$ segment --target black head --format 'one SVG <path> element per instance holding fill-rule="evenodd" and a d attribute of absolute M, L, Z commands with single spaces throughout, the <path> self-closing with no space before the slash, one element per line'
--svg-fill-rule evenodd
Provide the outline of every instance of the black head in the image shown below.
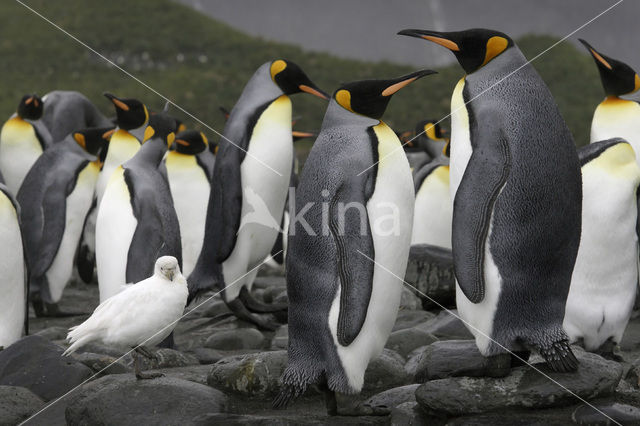
<path fill-rule="evenodd" d="M 24 119 L 35 120 L 40 119 L 43 113 L 43 103 L 40 97 L 35 94 L 29 95 L 24 95 L 20 102 L 18 106 L 17 112 L 18 116 Z"/>
<path fill-rule="evenodd" d="M 404 87 L 416 80 L 427 75 L 434 74 L 437 72 L 430 70 L 422 70 L 393 79 L 385 80 L 366 80 L 353 82 L 344 84 L 334 93 L 333 97 L 339 105 L 348 110 L 374 119 L 380 119 L 385 111 L 391 96 Z"/>
<path fill-rule="evenodd" d="M 631 67 L 624 63 L 609 57 L 595 50 L 589 43 L 582 39 L 578 39 L 588 50 L 594 59 L 599 70 L 601 81 L 607 96 L 618 96 L 633 93 L 640 89 L 640 77 Z"/>
<path fill-rule="evenodd" d="M 72 134 L 74 139 L 84 150 L 93 155 L 103 157 L 102 154 L 106 152 L 111 136 L 114 131 L 114 127 L 106 127 L 104 128 L 89 128 L 77 131 Z"/>
<path fill-rule="evenodd" d="M 302 92 L 308 93 L 326 100 L 330 97 L 312 82 L 299 66 L 290 61 L 279 59 L 272 62 L 270 66 L 270 74 L 272 79 L 285 94 L 289 95 Z"/>
<path fill-rule="evenodd" d="M 424 39 L 435 43 L 445 47 L 452 51 L 467 74 L 471 74 L 501 54 L 514 44 L 511 38 L 502 32 L 486 29 L 471 29 L 463 31 L 453 32 L 440 32 L 427 30 L 409 29 L 399 31 L 398 35 L 405 35 Z"/>
<path fill-rule="evenodd" d="M 175 143 L 175 151 L 183 154 L 194 155 L 204 151 L 208 146 L 208 140 L 204 134 L 205 133 L 195 130 L 189 130 L 178 133 L 176 136 Z"/>
<path fill-rule="evenodd" d="M 150 139 L 160 139 L 166 143 L 168 148 L 170 148 L 175 139 L 175 133 L 177 128 L 177 124 L 175 119 L 167 114 L 163 113 L 156 113 L 151 116 L 144 133 L 143 144 Z"/>
<path fill-rule="evenodd" d="M 149 112 L 146 106 L 138 100 L 134 99 L 121 99 L 109 93 L 104 93 L 104 96 L 108 98 L 114 105 L 116 110 L 117 122 L 118 127 L 125 130 L 132 130 L 144 126 L 149 120 Z"/>

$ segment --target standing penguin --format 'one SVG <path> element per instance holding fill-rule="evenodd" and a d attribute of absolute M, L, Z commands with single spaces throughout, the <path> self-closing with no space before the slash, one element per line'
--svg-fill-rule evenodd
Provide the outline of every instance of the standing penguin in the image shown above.
<path fill-rule="evenodd" d="M 392 95 L 410 83 L 435 71 L 424 70 L 391 80 L 367 80 L 345 84 L 335 92 L 329 104 L 320 133 L 303 168 L 295 198 L 296 214 L 306 213 L 291 225 L 287 260 L 287 291 L 289 298 L 289 332 L 288 365 L 282 376 L 282 390 L 274 402 L 274 407 L 284 407 L 292 399 L 302 394 L 309 384 L 320 383 L 327 388 L 329 414 L 336 414 L 335 392 L 352 394 L 361 391 L 368 362 L 380 354 L 395 322 L 403 286 L 402 281 L 408 260 L 413 215 L 414 193 L 409 165 L 398 137 L 381 119 Z"/>
<path fill-rule="evenodd" d="M 292 127 L 292 107 L 289 95 L 301 92 L 309 93 L 324 99 L 328 98 L 306 75 L 297 65 L 289 61 L 279 59 L 262 65 L 251 78 L 230 114 L 219 146 L 209 200 L 203 248 L 195 268 L 188 279 L 191 299 L 200 291 L 217 287 L 222 290 L 222 298 L 237 317 L 253 322 L 264 329 L 274 329 L 277 325 L 250 313 L 283 310 L 284 306 L 268 306 L 254 299 L 248 292 L 257 272 L 257 268 L 269 254 L 278 234 L 289 185 L 293 160 Z"/>
<path fill-rule="evenodd" d="M 9 346 L 22 337 L 23 331 L 28 332 L 27 288 L 25 260 L 23 254 L 23 243 L 21 233 L 19 215 L 19 207 L 5 185 L 0 184 L 0 247 L 2 247 L 2 254 L 0 258 L 0 292 L 2 296 L 0 300 L 0 348 Z"/>
<path fill-rule="evenodd" d="M 414 181 L 416 196 L 412 237 L 411 245 L 420 244 L 428 244 L 451 249 L 452 221 L 452 207 L 449 179 L 449 160 L 443 151 L 437 157 L 430 146 L 431 153 L 435 159 L 425 164 L 418 170 L 414 172 Z M 440 143 L 433 140 L 425 142 L 435 145 Z"/>
<path fill-rule="evenodd" d="M 51 137 L 47 129 L 40 120 L 43 112 L 43 102 L 36 94 L 24 96 L 21 100 L 16 113 L 4 124 L 0 133 L 0 168 L 7 187 L 12 194 L 17 194 L 21 184 L 29 170 L 47 146 L 51 145 Z"/>
<path fill-rule="evenodd" d="M 163 113 L 153 115 L 145 131 L 143 140 L 144 144 L 135 156 L 116 169 L 110 179 L 99 208 L 96 225 L 96 262 L 101 303 L 122 290 L 122 284 L 140 281 L 153 274 L 155 260 L 162 256 L 174 256 L 181 265 L 181 245 L 178 219 L 173 204 L 168 184 L 158 168 L 167 150 L 175 139 L 175 120 Z"/>
<path fill-rule="evenodd" d="M 146 127 L 149 120 L 149 113 L 147 107 L 141 102 L 135 99 L 122 99 L 106 92 L 104 96 L 111 100 L 116 110 L 117 118 L 117 128 L 110 141 L 106 157 L 99 178 L 96 191 L 97 195 L 97 204 L 99 209 L 102 197 L 111 176 L 118 167 L 131 158 L 139 151 Z"/>
<path fill-rule="evenodd" d="M 605 91 L 606 97 L 595 110 L 591 127 L 591 142 L 601 141 L 611 138 L 624 138 L 633 148 L 636 153 L 640 153 L 640 104 L 636 101 L 619 98 L 620 96 L 634 93 L 640 89 L 640 77 L 633 69 L 623 62 L 613 59 L 597 51 L 585 41 L 580 39 L 594 59 L 598 68 L 602 84 Z M 636 161 L 640 164 L 640 156 L 636 156 Z"/>
<path fill-rule="evenodd" d="M 51 135 L 52 141 L 56 143 L 63 140 L 66 136 L 79 129 L 92 128 L 101 128 L 112 127 L 113 123 L 101 113 L 98 109 L 86 96 L 79 92 L 75 91 L 67 91 L 58 90 L 47 93 L 42 99 L 44 103 L 44 108 L 41 121 L 48 129 Z"/>
<path fill-rule="evenodd" d="M 49 316 L 63 315 L 56 306 L 71 276 L 75 254 L 87 214 L 93 202 L 96 184 L 100 168 L 100 161 L 95 157 L 106 146 L 111 128 L 95 128 L 74 132 L 60 142 L 47 149 L 35 163 L 27 175 L 17 197 L 21 210 L 21 221 L 23 225 L 25 246 L 30 270 L 30 289 L 32 302 L 37 316 L 45 316 L 45 307 Z"/>
<path fill-rule="evenodd" d="M 424 165 L 440 156 L 446 143 L 443 130 L 437 120 L 430 120 L 426 119 L 417 123 L 415 130 L 415 135 L 402 145 L 408 158 L 410 166 L 414 175 Z"/>
<path fill-rule="evenodd" d="M 633 309 L 638 281 L 638 207 L 637 190 L 640 183 L 640 169 L 637 164 L 633 148 L 624 139 L 611 139 L 606 141 L 595 142 L 580 149 L 579 154 L 582 165 L 583 197 L 581 242 L 573 274 L 564 320 L 564 327 L 572 342 L 582 340 L 586 350 L 600 352 L 606 356 L 613 357 L 613 349 L 621 340 Z"/>
<path fill-rule="evenodd" d="M 171 194 L 180 226 L 180 233 L 182 244 L 183 268 L 185 275 L 191 274 L 202 248 L 211 178 L 207 166 L 200 161 L 199 153 L 208 152 L 208 141 L 204 133 L 194 130 L 189 130 L 179 133 L 176 137 L 174 150 L 168 152 L 164 161 Z"/>
<path fill-rule="evenodd" d="M 483 355 L 489 357 L 515 351 L 537 350 L 555 372 L 576 370 L 578 362 L 569 347 L 568 338 L 562 326 L 570 283 L 580 240 L 581 214 L 581 183 L 580 166 L 573 139 L 548 88 L 512 40 L 505 34 L 494 30 L 474 29 L 457 32 L 440 32 L 410 29 L 398 33 L 420 38 L 442 45 L 452 51 L 467 74 L 457 84 L 452 97 L 450 165 L 450 180 L 453 208 L 452 247 L 456 279 L 456 297 L 458 312 L 475 337 L 477 347 Z"/>

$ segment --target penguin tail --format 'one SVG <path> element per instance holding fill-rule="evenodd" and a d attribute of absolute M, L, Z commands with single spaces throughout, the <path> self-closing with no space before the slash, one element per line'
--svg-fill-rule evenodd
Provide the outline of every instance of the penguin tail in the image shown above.
<path fill-rule="evenodd" d="M 280 391 L 274 399 L 271 406 L 275 409 L 286 409 L 289 404 L 290 403 L 304 393 L 306 389 L 306 386 L 295 385 L 287 384 L 282 384 Z"/>
<path fill-rule="evenodd" d="M 568 340 L 564 339 L 559 341 L 553 342 L 552 344 L 538 347 L 540 354 L 552 370 L 556 372 L 572 372 L 577 370 L 579 363 L 578 359 L 575 356 L 570 347 Z"/>
<path fill-rule="evenodd" d="M 76 340 L 63 352 L 62 356 L 67 356 L 73 353 L 82 346 L 92 340 L 93 340 L 93 336 L 91 335 L 85 335 Z"/>

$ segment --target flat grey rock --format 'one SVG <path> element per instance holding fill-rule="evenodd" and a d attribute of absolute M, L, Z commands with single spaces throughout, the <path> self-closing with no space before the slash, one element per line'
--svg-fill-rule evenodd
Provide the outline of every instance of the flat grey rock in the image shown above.
<path fill-rule="evenodd" d="M 389 420 L 391 426 L 432 426 L 445 423 L 429 417 L 420 409 L 420 407 L 417 402 L 413 401 L 411 402 L 405 402 L 393 408 L 391 412 Z"/>
<path fill-rule="evenodd" d="M 91 369 L 95 373 L 101 374 L 99 375 L 118 374 L 126 373 L 132 370 L 126 366 L 124 361 L 110 355 L 98 354 L 87 352 L 77 353 L 72 354 L 73 358 L 79 361 Z"/>
<path fill-rule="evenodd" d="M 93 373 L 91 369 L 73 358 L 62 356 L 63 349 L 40 336 L 29 336 L 23 338 L 4 350 L 0 352 L 0 385 L 16 386 L 25 387 L 44 400 L 48 401 L 60 396 L 89 378 Z"/>
<path fill-rule="evenodd" d="M 576 397 L 553 381 L 561 384 L 575 394 L 586 400 L 612 395 L 622 375 L 622 367 L 618 363 L 606 360 L 598 355 L 577 351 L 576 355 L 580 362 L 579 371 L 571 373 L 557 373 L 550 371 L 546 365 L 542 364 L 535 365 L 544 375 L 528 366 L 514 368 L 508 376 L 503 378 L 481 378 L 457 377 L 430 381 L 420 386 L 416 392 L 416 400 L 426 412 L 448 416 L 459 416 L 513 408 L 538 408 L 557 407 L 576 404 Z"/>
<path fill-rule="evenodd" d="M 453 259 L 451 250 L 444 248 L 425 244 L 411 245 L 409 259 L 405 276 L 405 281 L 420 291 L 417 293 L 422 302 L 423 309 L 438 309 L 442 307 L 451 307 L 455 306 L 455 279 L 453 265 Z"/>
<path fill-rule="evenodd" d="M 254 349 L 258 349 L 262 348 L 265 342 L 264 336 L 261 332 L 254 328 L 239 328 L 234 330 L 220 331 L 214 334 L 207 339 L 204 344 L 204 347 L 212 349 L 223 350 Z"/>
<path fill-rule="evenodd" d="M 279 391 L 279 379 L 287 364 L 287 352 L 283 351 L 261 352 L 252 354 L 227 357 L 214 364 L 208 376 L 208 384 L 216 388 L 248 396 L 254 396 L 268 398 L 275 396 Z"/>
<path fill-rule="evenodd" d="M 415 392 L 419 385 L 417 383 L 389 389 L 373 396 L 368 399 L 361 404 L 365 410 L 371 410 L 371 414 L 376 415 L 387 415 L 391 413 L 391 410 L 401 404 L 408 402 L 416 402 L 415 396 Z"/>
<path fill-rule="evenodd" d="M 392 331 L 396 331 L 417 326 L 425 323 L 434 318 L 436 315 L 430 312 L 421 309 L 419 310 L 401 310 L 399 311 Z"/>
<path fill-rule="evenodd" d="M 145 424 L 189 424 L 184 421 L 203 414 L 225 411 L 227 404 L 227 398 L 222 392 L 205 385 L 179 379 L 166 377 L 149 380 L 137 380 L 132 374 L 109 375 L 85 385 L 70 397 L 66 411 L 66 420 L 69 425 L 114 424 L 125 426 L 137 426 Z"/>
<path fill-rule="evenodd" d="M 434 335 L 418 328 L 415 327 L 392 332 L 387 341 L 385 347 L 389 349 L 394 350 L 404 357 L 417 348 L 423 346 L 428 345 L 438 340 Z"/>
<path fill-rule="evenodd" d="M 610 425 L 614 421 L 624 425 L 640 425 L 640 408 L 622 404 L 612 403 L 611 404 L 601 405 L 600 404 L 594 405 L 595 409 L 587 405 L 582 405 L 575 410 L 572 415 L 573 422 L 579 425 Z"/>
<path fill-rule="evenodd" d="M 457 316 L 458 315 L 457 310 L 453 309 L 449 311 L 442 311 L 433 319 L 416 327 L 430 333 L 442 340 L 448 340 L 473 339 L 473 337 L 464 324 Z"/>
<path fill-rule="evenodd" d="M 0 426 L 10 426 L 15 425 L 25 420 L 44 406 L 44 401 L 29 390 L 23 387 L 7 386 L 0 386 Z"/>

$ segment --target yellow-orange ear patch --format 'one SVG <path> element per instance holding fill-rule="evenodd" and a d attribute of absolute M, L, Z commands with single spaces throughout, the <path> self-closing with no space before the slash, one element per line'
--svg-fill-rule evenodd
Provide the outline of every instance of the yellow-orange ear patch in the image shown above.
<path fill-rule="evenodd" d="M 81 133 L 74 133 L 73 136 L 74 140 L 83 148 L 86 149 L 86 141 L 84 135 Z"/>
<path fill-rule="evenodd" d="M 155 131 L 152 126 L 147 126 L 144 132 L 143 142 L 145 142 L 150 139 L 152 138 L 155 133 Z"/>
<path fill-rule="evenodd" d="M 167 137 L 167 141 L 168 147 L 171 147 L 175 139 L 175 134 L 174 132 L 170 132 Z"/>
<path fill-rule="evenodd" d="M 434 140 L 438 139 L 435 132 L 435 125 L 432 123 L 426 123 L 424 127 L 425 134 L 431 139 Z"/>
<path fill-rule="evenodd" d="M 345 89 L 341 89 L 336 93 L 335 98 L 339 105 L 340 105 L 344 108 L 352 112 L 354 112 L 351 106 L 351 95 L 349 91 Z"/>
<path fill-rule="evenodd" d="M 635 76 L 635 84 L 634 89 L 632 93 L 637 91 L 640 90 L 640 77 L 637 73 Z"/>
<path fill-rule="evenodd" d="M 487 41 L 486 48 L 485 58 L 482 66 L 486 65 L 488 62 L 500 54 L 506 49 L 508 45 L 508 41 L 506 38 L 498 36 L 494 36 Z"/>
<path fill-rule="evenodd" d="M 595 58 L 607 68 L 610 70 L 612 69 L 612 66 L 597 52 L 593 49 L 590 49 L 590 51 L 594 57 Z"/>
<path fill-rule="evenodd" d="M 207 138 L 203 132 L 200 132 L 200 134 L 204 143 L 208 146 L 209 143 Z"/>
<path fill-rule="evenodd" d="M 285 61 L 283 60 L 276 60 L 271 64 L 270 71 L 271 76 L 272 80 L 274 80 L 276 75 L 281 72 L 285 69 L 287 65 Z"/>

